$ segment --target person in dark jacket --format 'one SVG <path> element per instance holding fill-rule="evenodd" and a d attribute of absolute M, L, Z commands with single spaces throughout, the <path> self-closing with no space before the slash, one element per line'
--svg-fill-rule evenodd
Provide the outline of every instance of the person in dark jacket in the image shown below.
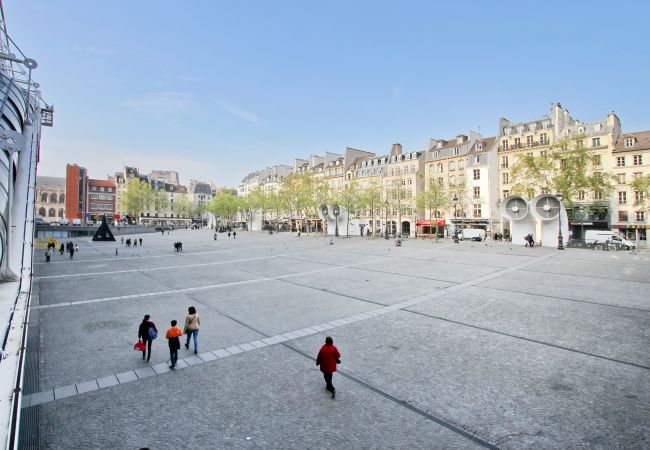
<path fill-rule="evenodd" d="M 138 334 L 138 338 L 147 346 L 148 350 L 148 355 L 146 355 L 147 351 L 146 348 L 142 353 L 142 359 L 147 361 L 148 363 L 150 360 L 152 343 L 153 339 L 150 334 L 150 328 L 157 334 L 157 329 L 154 323 L 150 321 L 150 315 L 145 315 L 139 327 Z"/>
<path fill-rule="evenodd" d="M 320 367 L 321 372 L 323 373 L 326 384 L 326 389 L 331 392 L 332 399 L 334 399 L 336 391 L 332 383 L 332 378 L 333 374 L 337 369 L 337 364 L 340 364 L 340 354 L 337 348 L 333 345 L 333 341 L 332 337 L 328 336 L 325 341 L 325 345 L 321 347 L 316 360 L 316 365 Z"/>
<path fill-rule="evenodd" d="M 178 351 L 180 348 L 180 338 L 183 334 L 179 327 L 177 325 L 177 321 L 172 319 L 171 324 L 171 328 L 168 329 L 166 333 L 166 338 L 168 339 L 168 343 L 170 350 L 170 368 L 174 370 L 178 359 Z"/>

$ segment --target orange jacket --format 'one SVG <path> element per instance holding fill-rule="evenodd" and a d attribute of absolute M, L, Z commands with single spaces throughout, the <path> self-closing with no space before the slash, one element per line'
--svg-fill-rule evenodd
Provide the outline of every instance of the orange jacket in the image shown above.
<path fill-rule="evenodd" d="M 174 326 L 174 327 L 169 328 L 166 333 L 166 338 L 169 339 L 176 337 L 179 337 L 183 335 L 183 333 L 181 330 L 178 326 Z"/>

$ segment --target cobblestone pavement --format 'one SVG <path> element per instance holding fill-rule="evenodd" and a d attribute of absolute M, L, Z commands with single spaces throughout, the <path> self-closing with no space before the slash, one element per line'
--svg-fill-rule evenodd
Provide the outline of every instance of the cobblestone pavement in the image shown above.
<path fill-rule="evenodd" d="M 331 246 L 327 237 L 240 232 L 235 241 L 222 234 L 216 243 L 208 229 L 144 236 L 142 248 L 78 240 L 80 250 L 74 260 L 55 254 L 51 263 L 36 262 L 34 331 L 41 336 L 38 386 L 27 386 L 23 408 L 38 411 L 40 447 L 53 449 L 100 448 L 297 448 L 648 448 L 650 432 L 650 297 L 650 255 L 516 247 L 509 244 L 408 240 L 399 249 L 383 239 L 338 239 Z M 142 316 L 149 313 L 163 335 L 171 319 L 182 321 L 189 305 L 197 306 L 202 322 L 198 357 L 181 348 L 179 370 L 172 372 L 167 368 L 168 353 L 164 335 L 155 341 L 150 365 L 132 350 Z M 313 358 L 327 335 L 332 335 L 343 356 L 339 372 L 334 376 L 337 398 L 330 399 Z M 172 242 L 182 240 L 184 252 L 173 252 Z"/>

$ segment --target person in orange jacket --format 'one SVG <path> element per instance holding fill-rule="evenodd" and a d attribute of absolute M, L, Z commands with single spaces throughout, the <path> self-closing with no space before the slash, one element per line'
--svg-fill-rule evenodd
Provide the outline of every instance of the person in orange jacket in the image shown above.
<path fill-rule="evenodd" d="M 337 348 L 333 344 L 333 340 L 331 336 L 326 337 L 325 345 L 322 346 L 318 354 L 315 365 L 320 366 L 321 373 L 322 371 L 326 382 L 326 389 L 331 392 L 332 399 L 335 399 L 335 389 L 332 383 L 332 378 L 333 374 L 337 369 L 337 364 L 340 364 L 340 353 Z"/>
<path fill-rule="evenodd" d="M 166 333 L 166 337 L 168 341 L 170 352 L 170 368 L 175 370 L 175 366 L 178 359 L 178 351 L 180 348 L 180 337 L 184 334 L 181 330 L 177 325 L 177 321 L 172 319 L 171 324 L 171 328 L 168 329 Z"/>

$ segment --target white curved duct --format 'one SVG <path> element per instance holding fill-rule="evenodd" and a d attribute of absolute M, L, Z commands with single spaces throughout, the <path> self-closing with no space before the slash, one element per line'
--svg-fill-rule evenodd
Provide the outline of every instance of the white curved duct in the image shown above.
<path fill-rule="evenodd" d="M 569 227 L 566 209 L 562 203 L 554 196 L 550 194 L 542 194 L 535 197 L 530 204 L 531 213 L 541 222 L 541 235 L 535 239 L 538 241 L 541 240 L 543 246 L 554 247 L 558 246 L 558 231 L 559 227 L 558 220 L 561 219 L 561 226 L 564 246 L 568 243 L 569 235 Z"/>
<path fill-rule="evenodd" d="M 524 198 L 514 195 L 505 198 L 502 202 L 500 209 L 501 216 L 505 219 L 510 221 L 510 235 L 513 243 L 517 245 L 525 245 L 524 237 L 529 234 L 533 234 L 535 240 L 539 239 L 535 235 L 535 218 L 530 214 L 530 208 L 528 203 Z"/>

